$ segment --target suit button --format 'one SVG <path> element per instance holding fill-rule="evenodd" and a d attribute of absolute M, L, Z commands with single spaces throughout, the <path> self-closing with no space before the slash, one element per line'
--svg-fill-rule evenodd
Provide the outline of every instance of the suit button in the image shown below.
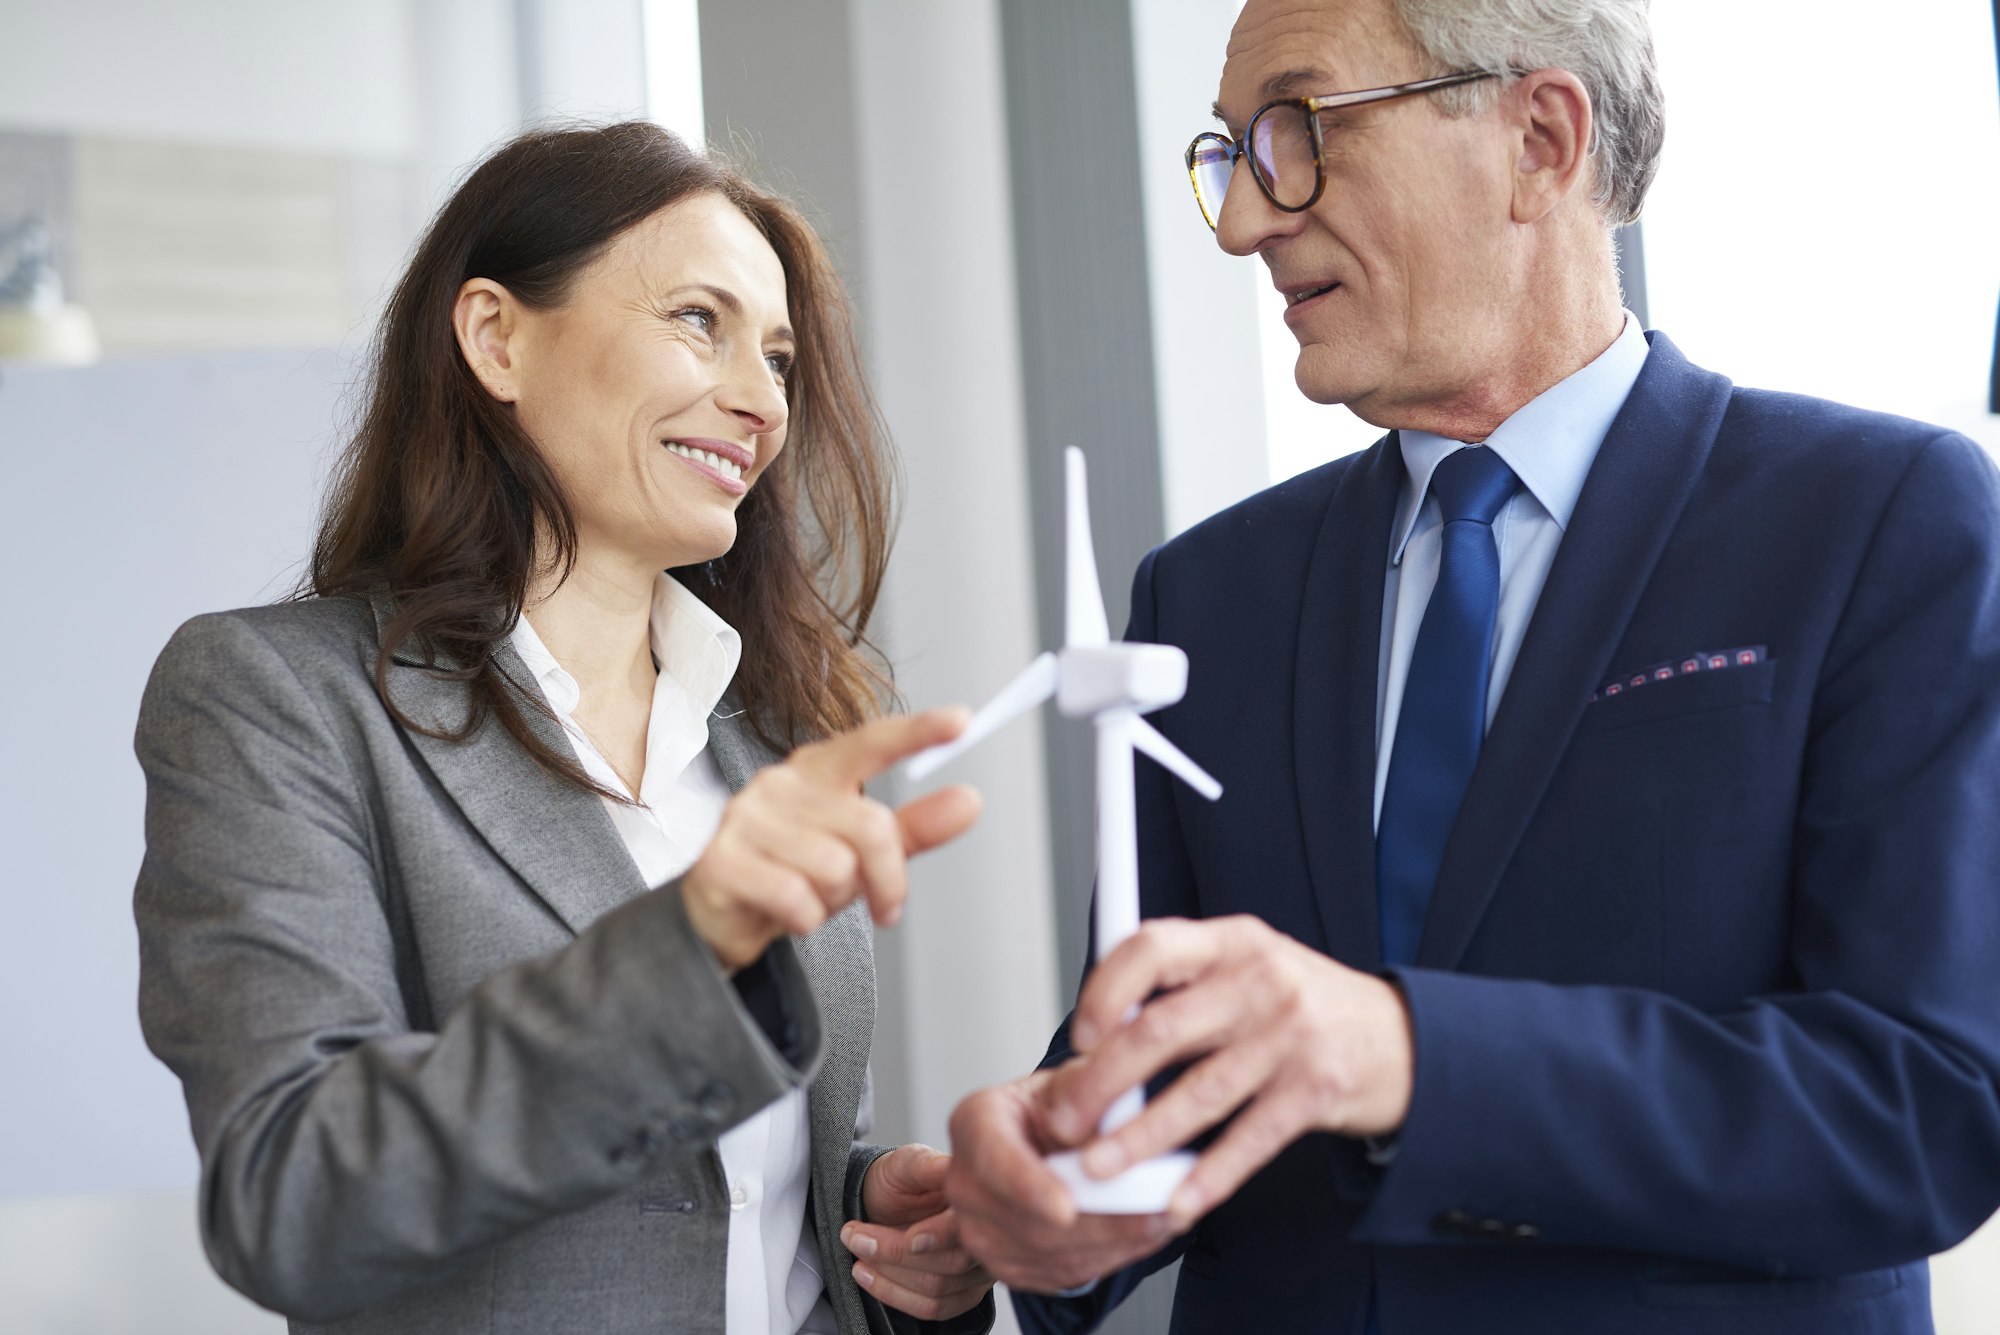
<path fill-rule="evenodd" d="M 1509 1241 L 1517 1243 L 1528 1243 L 1536 1241 L 1540 1235 L 1539 1230 L 1535 1225 L 1522 1223 L 1515 1225 L 1509 1230 Z"/>
<path fill-rule="evenodd" d="M 1501 1242 L 1507 1239 L 1510 1231 L 1508 1225 L 1498 1219 L 1484 1219 L 1479 1221 L 1476 1227 L 1476 1235 L 1481 1242 Z"/>
<path fill-rule="evenodd" d="M 1431 1228 L 1434 1233 L 1447 1236 L 1462 1236 L 1468 1232 L 1472 1223 L 1471 1217 L 1465 1211 L 1453 1209 L 1445 1211 L 1436 1216 L 1431 1223 Z"/>

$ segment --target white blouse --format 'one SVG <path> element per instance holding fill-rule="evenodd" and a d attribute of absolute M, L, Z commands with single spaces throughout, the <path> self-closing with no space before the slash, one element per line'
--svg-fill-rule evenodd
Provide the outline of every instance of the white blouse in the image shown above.
<path fill-rule="evenodd" d="M 652 654 L 658 666 L 637 806 L 605 800 L 612 822 L 647 885 L 662 885 L 690 868 L 714 834 L 730 792 L 707 747 L 707 721 L 736 672 L 742 648 L 739 633 L 675 580 L 662 572 L 655 585 L 650 622 Z M 816 1235 L 806 1209 L 811 1159 L 806 1093 L 796 1089 L 722 1136 L 717 1145 L 730 1195 L 726 1282 L 726 1335 L 836 1335 L 837 1323 L 824 1292 Z M 586 773 L 609 790 L 630 796 L 624 782 L 571 717 L 581 695 L 575 679 L 554 659 L 524 615 L 518 622 L 511 641 L 561 722 Z"/>

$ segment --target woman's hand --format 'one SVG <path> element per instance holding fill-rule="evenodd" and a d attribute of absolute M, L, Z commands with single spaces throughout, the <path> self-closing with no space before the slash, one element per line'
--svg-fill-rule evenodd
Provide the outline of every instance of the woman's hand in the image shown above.
<path fill-rule="evenodd" d="M 860 896 L 866 896 L 875 922 L 887 926 L 898 920 L 907 891 L 907 858 L 955 839 L 973 824 L 981 810 L 978 792 L 964 785 L 943 788 L 893 810 L 861 792 L 862 784 L 909 755 L 959 736 L 971 716 L 961 707 L 874 720 L 844 734 L 799 748 L 783 763 L 762 769 L 726 806 L 717 833 L 681 883 L 689 921 L 731 973 L 755 961 L 779 936 L 808 934 Z"/>
<path fill-rule="evenodd" d="M 953 1156 L 916 1144 L 901 1147 L 873 1161 L 863 1179 L 863 1209 L 870 1222 L 851 1221 L 842 1228 L 841 1243 L 859 1258 L 852 1271 L 860 1287 L 887 1305 L 926 1321 L 951 1319 L 975 1307 L 993 1285 L 993 1278 L 961 1245 L 956 1215 L 945 1203 L 944 1184 Z"/>

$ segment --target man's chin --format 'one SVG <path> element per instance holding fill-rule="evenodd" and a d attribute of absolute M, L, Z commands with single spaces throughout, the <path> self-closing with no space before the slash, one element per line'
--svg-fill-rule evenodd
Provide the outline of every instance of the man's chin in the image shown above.
<path fill-rule="evenodd" d="M 1368 385 L 1349 371 L 1344 374 L 1310 374 L 1305 363 L 1301 362 L 1294 380 L 1298 386 L 1298 392 L 1313 402 L 1329 408 L 1342 404 L 1351 408 L 1368 397 Z"/>
<path fill-rule="evenodd" d="M 1363 377 L 1357 375 L 1355 366 L 1336 357 L 1328 350 L 1316 347 L 1303 349 L 1295 368 L 1295 384 L 1305 398 L 1317 404 L 1329 406 L 1353 404 L 1369 392 L 1369 385 Z"/>

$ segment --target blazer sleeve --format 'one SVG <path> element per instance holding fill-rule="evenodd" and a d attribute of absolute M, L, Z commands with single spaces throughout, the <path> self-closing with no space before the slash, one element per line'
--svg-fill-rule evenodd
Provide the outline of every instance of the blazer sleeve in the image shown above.
<path fill-rule="evenodd" d="M 1363 1243 L 1480 1246 L 1491 1240 L 1655 1253 L 1782 1274 L 1836 1274 L 1909 1262 L 1955 1245 L 2000 1205 L 2000 647 L 2000 495 L 1992 465 L 1963 437 L 1941 436 L 1917 453 L 1885 507 L 1816 683 L 1793 839 L 1789 952 L 1797 987 L 1708 1014 L 1659 993 L 1400 970 L 1415 1035 L 1415 1093 L 1399 1151 L 1354 1234 Z"/>
<path fill-rule="evenodd" d="M 147 778 L 146 853 L 134 896 L 141 955 L 139 1014 L 149 1046 L 183 1081 L 201 1164 L 200 1221 L 205 1248 L 222 1277 L 256 1301 L 306 1321 L 329 1321 L 441 1276 L 474 1251 L 541 1221 L 631 1189 L 647 1172 L 707 1150 L 721 1133 L 810 1078 L 822 1050 L 819 1014 L 790 943 L 774 946 L 770 963 L 801 1033 L 798 1063 L 774 1048 L 690 923 L 674 883 L 624 904 L 559 951 L 494 973 L 436 1026 L 406 1010 L 398 936 L 365 795 L 336 732 L 285 659 L 247 622 L 226 615 L 199 618 L 178 632 L 158 662 L 144 697 L 135 746 Z"/>

